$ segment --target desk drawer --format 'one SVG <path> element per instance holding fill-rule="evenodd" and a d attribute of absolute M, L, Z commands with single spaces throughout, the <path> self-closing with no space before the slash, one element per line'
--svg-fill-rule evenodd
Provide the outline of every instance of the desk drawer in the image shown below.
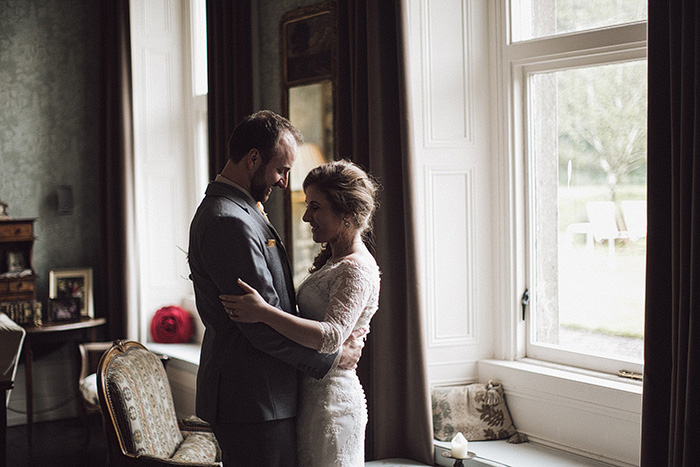
<path fill-rule="evenodd" d="M 28 279 L 24 278 L 8 282 L 9 288 L 9 293 L 20 293 L 35 292 L 35 279 Z"/>
<path fill-rule="evenodd" d="M 9 223 L 0 223 L 0 241 L 7 240 L 28 239 L 32 239 L 33 235 L 33 226 L 31 222 L 11 222 Z"/>

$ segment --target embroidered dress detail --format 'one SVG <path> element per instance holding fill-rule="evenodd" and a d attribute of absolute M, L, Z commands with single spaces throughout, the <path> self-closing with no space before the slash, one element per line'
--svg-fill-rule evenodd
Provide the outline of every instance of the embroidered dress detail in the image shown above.
<path fill-rule="evenodd" d="M 320 380 L 309 377 L 302 377 L 299 410 L 297 418 L 297 438 L 299 446 L 299 467 L 364 467 L 364 435 L 367 422 L 367 406 L 364 392 L 355 371 L 336 368 Z M 319 352 L 334 353 L 356 328 L 369 328 L 370 321 L 378 306 L 380 282 L 380 274 L 376 265 L 362 264 L 347 258 L 336 262 L 330 262 L 308 277 L 299 287 L 297 297 L 301 316 L 319 321 L 323 331 L 323 341 Z"/>

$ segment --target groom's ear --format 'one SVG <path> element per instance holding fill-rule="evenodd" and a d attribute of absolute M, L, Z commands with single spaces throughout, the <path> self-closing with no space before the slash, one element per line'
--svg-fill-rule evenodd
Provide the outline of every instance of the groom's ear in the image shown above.
<path fill-rule="evenodd" d="M 253 171 L 257 169 L 262 160 L 259 150 L 253 147 L 245 156 L 246 162 L 246 166 L 249 170 Z"/>

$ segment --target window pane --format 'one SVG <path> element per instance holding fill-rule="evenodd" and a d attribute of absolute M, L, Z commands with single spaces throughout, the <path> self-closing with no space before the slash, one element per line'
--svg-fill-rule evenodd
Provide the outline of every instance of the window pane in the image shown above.
<path fill-rule="evenodd" d="M 646 223 L 646 62 L 642 60 L 530 75 L 530 125 L 531 151 L 534 156 L 533 203 L 534 272 L 533 295 L 534 323 L 532 341 L 569 350 L 633 361 L 642 361 L 645 281 Z"/>
<path fill-rule="evenodd" d="M 511 4 L 512 32 L 513 41 L 520 41 L 605 27 L 646 20 L 647 14 L 647 0 L 513 0 Z"/>

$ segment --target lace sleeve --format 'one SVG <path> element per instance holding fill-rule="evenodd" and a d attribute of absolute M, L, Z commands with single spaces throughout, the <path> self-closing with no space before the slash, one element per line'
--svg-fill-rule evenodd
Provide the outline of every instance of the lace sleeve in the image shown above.
<path fill-rule="evenodd" d="M 318 352 L 325 353 L 333 353 L 342 345 L 352 332 L 374 289 L 369 272 L 354 262 L 346 261 L 339 265 L 336 279 L 331 287 L 329 302 L 326 309 L 325 319 L 320 323 L 323 335 L 323 340 Z"/>

